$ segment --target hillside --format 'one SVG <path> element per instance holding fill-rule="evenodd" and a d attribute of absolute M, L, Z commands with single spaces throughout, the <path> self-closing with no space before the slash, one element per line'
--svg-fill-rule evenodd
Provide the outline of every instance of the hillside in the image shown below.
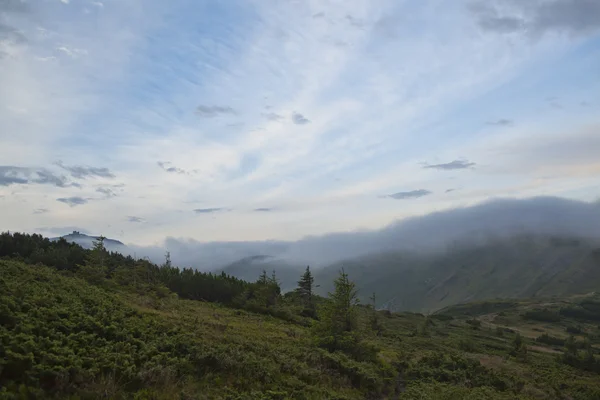
<path fill-rule="evenodd" d="M 580 338 L 588 337 L 588 353 L 598 353 L 599 335 L 597 324 L 571 316 L 559 321 L 528 323 L 523 332 L 526 354 L 514 353 L 516 332 L 523 328 L 515 302 L 503 306 L 502 333 L 498 331 L 499 321 L 490 318 L 489 312 L 472 315 L 463 308 L 446 310 L 429 318 L 416 314 L 378 312 L 379 333 L 370 330 L 368 322 L 372 315 L 368 308 L 359 307 L 362 335 L 376 352 L 375 358 L 359 360 L 340 351 L 330 352 L 315 346 L 311 327 L 214 303 L 179 299 L 176 295 L 157 286 L 122 285 L 113 279 L 99 285 L 91 285 L 82 279 L 41 266 L 33 266 L 11 261 L 0 261 L 0 394 L 0 398 L 76 398 L 197 399 L 525 399 L 597 399 L 600 395 L 598 372 L 587 371 L 584 365 L 568 365 L 558 360 L 562 347 L 533 341 L 536 334 L 564 332 L 564 324 L 578 326 Z M 572 305 L 599 304 L 566 299 Z M 584 361 L 582 349 L 576 359 Z"/>
<path fill-rule="evenodd" d="M 376 292 L 383 306 L 395 310 L 405 310 L 427 312 L 455 304 L 471 301 L 498 298 L 520 298 L 544 296 L 562 296 L 592 291 L 600 288 L 600 247 L 583 239 L 539 236 L 519 236 L 514 238 L 493 240 L 477 245 L 457 245 L 446 251 L 426 255 L 410 253 L 384 253 L 341 262 L 316 272 L 315 276 L 316 282 L 322 283 L 321 294 L 331 290 L 332 277 L 343 267 L 356 281 L 365 301 L 372 292 Z"/>

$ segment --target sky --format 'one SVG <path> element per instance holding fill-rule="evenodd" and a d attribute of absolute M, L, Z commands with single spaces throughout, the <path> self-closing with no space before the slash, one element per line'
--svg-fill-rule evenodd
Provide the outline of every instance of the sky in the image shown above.
<path fill-rule="evenodd" d="M 308 0 L 171 0 L 0 0 L 0 229 L 56 236 L 75 230 L 102 235 L 140 246 L 162 246 L 168 238 L 205 242 L 292 240 L 330 233 L 381 229 L 396 220 L 479 204 L 497 198 L 525 199 L 536 196 L 554 196 L 591 203 L 600 197 L 600 2 L 596 0 L 505 0 L 501 1 L 383 0 L 312 1 Z"/>

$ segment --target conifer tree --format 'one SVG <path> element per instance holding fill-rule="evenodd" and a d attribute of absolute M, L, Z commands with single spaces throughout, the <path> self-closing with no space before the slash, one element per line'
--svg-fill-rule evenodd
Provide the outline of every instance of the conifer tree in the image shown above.
<path fill-rule="evenodd" d="M 297 291 L 305 303 L 305 305 L 312 305 L 312 300 L 314 279 L 310 270 L 310 266 L 307 266 L 305 271 L 302 277 L 298 282 L 298 286 Z"/>
<path fill-rule="evenodd" d="M 170 258 L 170 253 L 168 250 L 165 254 L 165 261 L 163 265 L 163 267 L 167 268 L 171 268 L 172 267 L 171 256 Z"/>
<path fill-rule="evenodd" d="M 105 237 L 101 236 L 93 242 L 93 247 L 89 254 L 86 258 L 84 264 L 79 266 L 78 274 L 92 284 L 99 284 L 103 282 L 107 274 L 106 262 L 108 254 L 109 255 L 104 245 Z"/>
<path fill-rule="evenodd" d="M 328 301 L 321 308 L 319 314 L 319 323 L 315 327 L 318 343 L 322 346 L 330 350 L 343 349 L 350 349 L 356 345 L 358 339 L 355 333 L 358 327 L 358 317 L 357 308 L 358 302 L 356 284 L 350 281 L 343 268 L 334 283 L 335 288 L 333 293 L 329 293 Z"/>
<path fill-rule="evenodd" d="M 258 283 L 262 284 L 266 284 L 268 283 L 268 279 L 267 275 L 266 270 L 263 269 L 263 270 L 260 276 L 259 275 Z"/>

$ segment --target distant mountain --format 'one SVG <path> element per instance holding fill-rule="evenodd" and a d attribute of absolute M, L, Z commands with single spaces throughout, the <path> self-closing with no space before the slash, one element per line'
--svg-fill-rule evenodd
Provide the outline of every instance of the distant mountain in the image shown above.
<path fill-rule="evenodd" d="M 84 248 L 89 249 L 93 247 L 93 242 L 100 238 L 97 236 L 91 236 L 81 233 L 77 231 L 74 231 L 71 233 L 60 237 L 50 238 L 50 240 L 57 240 L 61 238 L 65 239 L 69 242 L 76 243 Z M 121 252 L 127 248 L 127 246 L 121 242 L 113 239 L 105 238 L 104 243 L 106 249 L 110 251 Z"/>
<path fill-rule="evenodd" d="M 332 289 L 332 284 L 339 270 L 343 268 L 357 285 L 364 302 L 374 291 L 377 295 L 379 307 L 388 307 L 393 310 L 428 312 L 452 305 L 471 301 L 498 298 L 514 298 L 560 296 L 594 291 L 600 289 L 600 246 L 582 239 L 538 236 L 529 235 L 491 241 L 483 244 L 456 246 L 449 250 L 428 255 L 394 252 L 383 253 L 340 262 L 315 272 L 315 282 L 322 285 L 317 291 L 323 294 Z"/>
<path fill-rule="evenodd" d="M 243 258 L 218 270 L 218 272 L 223 271 L 228 274 L 250 282 L 256 281 L 264 269 L 267 273 L 270 277 L 274 270 L 280 284 L 282 291 L 287 291 L 295 288 L 306 266 L 294 265 L 272 256 L 266 255 L 256 255 Z"/>

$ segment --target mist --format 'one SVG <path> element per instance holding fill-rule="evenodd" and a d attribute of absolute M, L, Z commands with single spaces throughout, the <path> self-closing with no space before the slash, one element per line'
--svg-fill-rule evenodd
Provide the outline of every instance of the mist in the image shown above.
<path fill-rule="evenodd" d="M 167 237 L 161 247 L 143 247 L 128 245 L 130 254 L 148 258 L 158 263 L 163 262 L 166 250 L 170 252 L 173 264 L 182 267 L 190 267 L 202 270 L 215 270 L 246 257 L 258 255 L 269 255 L 287 264 L 310 265 L 314 268 L 321 268 L 335 262 L 375 253 L 394 251 L 406 251 L 424 253 L 443 251 L 457 244 L 481 244 L 493 238 L 504 238 L 520 234 L 570 236 L 595 240 L 600 240 L 600 204 L 577 201 L 554 197 L 537 197 L 526 199 L 495 199 L 473 206 L 453 209 L 396 221 L 379 230 L 346 232 L 307 237 L 296 241 L 200 242 L 192 239 Z"/>

